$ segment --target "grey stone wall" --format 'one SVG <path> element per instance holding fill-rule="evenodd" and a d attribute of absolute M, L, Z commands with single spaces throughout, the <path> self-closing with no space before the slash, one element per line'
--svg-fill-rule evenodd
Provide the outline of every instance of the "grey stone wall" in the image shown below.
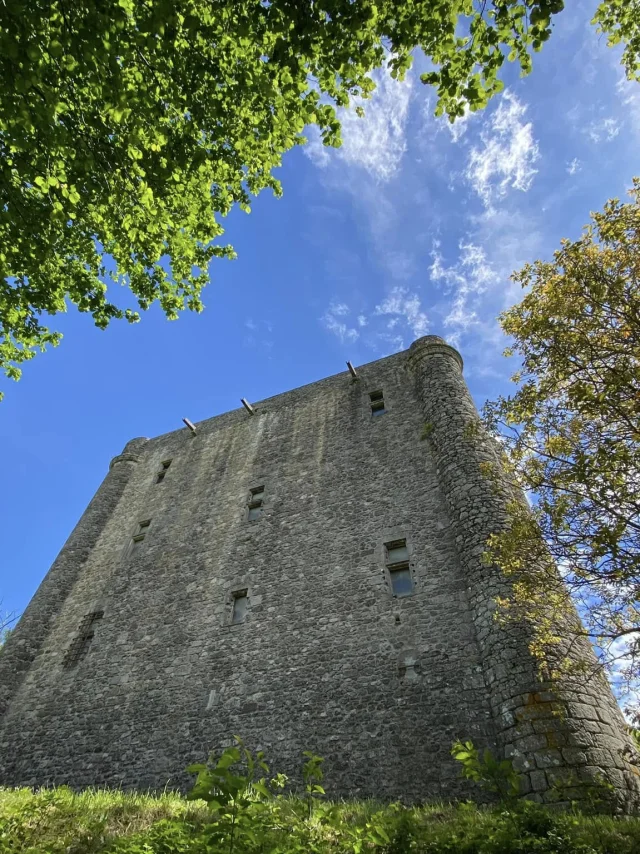
<path fill-rule="evenodd" d="M 421 440 L 423 417 L 403 352 L 358 369 L 358 382 L 345 373 L 257 404 L 255 417 L 240 409 L 198 424 L 195 437 L 186 428 L 142 444 L 118 501 L 111 501 L 92 530 L 91 553 L 52 603 L 49 591 L 56 582 L 49 575 L 30 606 L 56 614 L 26 675 L 14 690 L 0 734 L 0 777 L 4 783 L 120 784 L 145 788 L 187 784 L 183 768 L 240 734 L 250 746 L 264 749 L 273 769 L 299 776 L 303 749 L 325 756 L 327 790 L 332 794 L 357 794 L 412 799 L 471 795 L 448 751 L 455 736 L 470 736 L 483 745 L 492 742 L 492 727 L 472 617 L 449 518 L 428 444 Z M 416 587 L 412 597 L 393 599 L 388 586 L 382 543 L 406 537 Z M 84 616 L 101 611 L 87 655 L 71 670 L 62 664 Z M 247 589 L 250 609 L 245 623 L 229 626 L 232 592 Z M 262 517 L 249 523 L 246 504 L 251 487 L 265 485 Z M 387 413 L 372 418 L 368 393 L 383 388 Z M 128 551 L 139 521 L 150 520 L 144 540 Z M 164 460 L 172 460 L 161 483 L 154 482 Z"/>
<path fill-rule="evenodd" d="M 17 689 L 35 657 L 41 650 L 54 620 L 74 586 L 85 563 L 90 557 L 98 539 L 108 522 L 123 493 L 138 457 L 138 452 L 147 439 L 134 439 L 128 443 L 121 455 L 113 460 L 109 473 L 70 536 L 11 635 L 10 642 L 5 645 L 0 656 L 0 716 L 5 712 L 10 697 Z"/>
<path fill-rule="evenodd" d="M 327 787 L 331 795 L 370 795 L 408 800 L 467 797 L 477 794 L 461 777 L 448 752 L 454 737 L 468 737 L 511 753 L 525 770 L 531 795 L 547 798 L 555 774 L 569 766 L 588 776 L 603 768 L 628 800 L 634 784 L 621 756 L 621 722 L 608 688 L 587 686 L 562 723 L 547 713 L 551 695 L 538 681 L 523 632 L 499 628 L 492 618 L 492 600 L 503 581 L 479 561 L 487 534 L 503 520 L 503 506 L 479 475 L 478 463 L 488 451 L 466 439 L 465 425 L 477 416 L 462 377 L 459 357 L 439 339 L 427 336 L 407 351 L 358 368 L 358 381 L 344 373 L 256 404 L 254 417 L 241 409 L 198 423 L 195 437 L 186 429 L 126 446 L 0 656 L 0 678 L 6 702 L 0 724 L 0 782 L 7 784 L 121 785 L 129 787 L 187 786 L 186 765 L 229 743 L 234 733 L 266 753 L 272 767 L 298 778 L 303 749 L 324 755 Z M 411 597 L 392 597 L 383 543 L 406 538 L 414 589 Z M 248 591 L 247 620 L 231 625 L 233 593 Z M 249 490 L 264 485 L 264 504 L 258 520 L 248 520 Z M 383 388 L 386 414 L 372 418 L 368 393 Z M 65 656 L 73 643 L 87 650 L 74 667 L 65 667 Z M 156 475 L 170 459 L 161 483 Z M 432 426 L 423 442 L 425 420 Z M 89 625 L 93 638 L 80 637 Z"/>

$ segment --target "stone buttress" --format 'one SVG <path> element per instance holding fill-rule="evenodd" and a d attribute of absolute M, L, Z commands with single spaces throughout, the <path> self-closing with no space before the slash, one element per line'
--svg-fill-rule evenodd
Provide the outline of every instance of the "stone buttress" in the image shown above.
<path fill-rule="evenodd" d="M 137 438 L 128 442 L 122 453 L 111 461 L 109 472 L 72 532 L 5 645 L 0 656 L 0 722 L 12 697 L 41 649 L 64 602 L 71 593 L 83 567 L 122 496 L 138 460 L 138 454 L 147 441 L 143 438 Z"/>

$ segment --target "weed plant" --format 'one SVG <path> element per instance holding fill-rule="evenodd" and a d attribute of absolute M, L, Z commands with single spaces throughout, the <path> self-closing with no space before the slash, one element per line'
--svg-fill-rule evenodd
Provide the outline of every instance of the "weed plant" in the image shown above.
<path fill-rule="evenodd" d="M 190 769 L 197 777 L 192 791 L 186 798 L 173 792 L 157 796 L 104 790 L 75 793 L 68 788 L 0 790 L 0 854 L 326 854 L 523 854 L 640 854 L 640 819 L 582 814 L 576 807 L 562 812 L 515 798 L 512 769 L 503 767 L 506 783 L 492 757 L 479 754 L 469 742 L 455 744 L 465 775 L 505 796 L 493 807 L 470 803 L 409 806 L 381 803 L 371 800 L 332 802 L 326 798 L 322 784 L 322 759 L 310 753 L 305 754 L 303 791 L 298 795 L 287 794 L 287 778 L 281 774 L 271 776 L 262 754 L 252 755 L 239 740 L 222 754 Z"/>

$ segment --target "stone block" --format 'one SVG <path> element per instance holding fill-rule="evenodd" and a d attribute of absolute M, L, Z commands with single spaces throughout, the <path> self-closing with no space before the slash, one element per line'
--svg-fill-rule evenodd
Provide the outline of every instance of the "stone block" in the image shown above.
<path fill-rule="evenodd" d="M 548 783 L 545 771 L 541 770 L 535 770 L 530 772 L 529 777 L 533 791 L 538 792 L 545 791 L 548 787 Z"/>
<path fill-rule="evenodd" d="M 542 749 L 534 752 L 536 766 L 541 769 L 546 769 L 563 765 L 563 758 L 560 750 L 553 748 Z"/>

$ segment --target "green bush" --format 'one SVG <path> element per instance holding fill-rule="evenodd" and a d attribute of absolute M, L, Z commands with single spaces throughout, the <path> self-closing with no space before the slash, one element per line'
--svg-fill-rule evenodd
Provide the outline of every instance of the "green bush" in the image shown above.
<path fill-rule="evenodd" d="M 487 747 L 482 752 L 474 746 L 472 741 L 463 742 L 457 740 L 452 745 L 451 754 L 462 766 L 462 774 L 465 778 L 477 783 L 490 792 L 498 796 L 501 800 L 508 801 L 517 797 L 521 787 L 521 778 L 515 770 L 510 759 L 498 760 Z"/>
<path fill-rule="evenodd" d="M 623 819 L 583 814 L 576 810 L 560 812 L 515 797 L 518 781 L 509 765 L 495 760 L 490 753 L 477 751 L 470 742 L 455 744 L 452 751 L 462 764 L 463 774 L 503 798 L 497 806 L 480 806 L 471 803 L 412 806 L 364 801 L 330 802 L 323 796 L 321 758 L 306 752 L 302 773 L 304 789 L 300 796 L 285 794 L 287 778 L 279 773 L 271 778 L 262 754 L 252 755 L 238 738 L 236 745 L 190 769 L 197 778 L 188 798 L 172 793 L 155 796 L 94 789 L 78 794 L 65 787 L 40 791 L 0 789 L 0 854 L 414 854 L 640 854 L 640 818 Z"/>

